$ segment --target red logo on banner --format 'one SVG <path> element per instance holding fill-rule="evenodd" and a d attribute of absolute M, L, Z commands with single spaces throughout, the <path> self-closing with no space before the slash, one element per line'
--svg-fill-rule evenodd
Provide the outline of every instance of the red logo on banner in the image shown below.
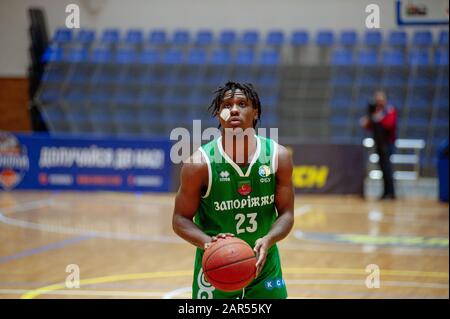
<path fill-rule="evenodd" d="M 7 189 L 8 189 L 15 185 L 18 181 L 19 176 L 18 175 L 14 170 L 10 169 L 5 169 L 0 172 L 0 182 L 3 187 Z"/>

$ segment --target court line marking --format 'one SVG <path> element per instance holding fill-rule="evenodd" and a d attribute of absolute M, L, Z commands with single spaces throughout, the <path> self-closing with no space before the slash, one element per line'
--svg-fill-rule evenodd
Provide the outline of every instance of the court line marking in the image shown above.
<path fill-rule="evenodd" d="M 104 290 L 81 290 L 76 288 L 68 290 L 60 290 L 50 291 L 44 294 L 49 295 L 62 295 L 85 296 L 102 296 L 125 297 L 161 297 L 165 292 L 152 292 L 130 291 L 126 291 Z M 27 290 L 21 289 L 0 289 L 0 294 L 22 294 L 27 293 Z"/>
<path fill-rule="evenodd" d="M 415 249 L 390 246 L 378 246 L 374 252 L 370 252 L 364 251 L 364 247 L 360 245 L 353 245 L 352 247 L 337 243 L 326 243 L 318 244 L 302 242 L 296 243 L 282 242 L 277 246 L 281 249 L 300 251 L 317 252 L 327 252 L 346 253 L 376 254 L 400 255 L 413 256 L 448 256 L 448 250 L 436 249 L 431 248 L 424 250 L 419 248 Z M 334 246 L 332 247 L 326 247 L 326 245 Z"/>
<path fill-rule="evenodd" d="M 172 277 L 192 276 L 192 271 L 187 271 L 154 272 L 146 273 L 140 273 L 130 274 L 114 275 L 80 280 L 80 286 L 83 285 L 103 283 L 142 279 L 156 279 Z M 286 268 L 282 270 L 286 274 L 338 274 L 367 275 L 364 269 L 338 268 Z M 386 270 L 380 269 L 380 276 L 412 276 L 421 277 L 444 278 L 448 278 L 448 273 L 438 272 L 426 272 L 402 270 Z M 28 291 L 21 296 L 21 299 L 32 299 L 44 294 L 66 288 L 64 284 L 59 283 Z"/>
<path fill-rule="evenodd" d="M 317 280 L 311 279 L 313 280 L 304 279 L 306 280 L 286 280 L 286 285 L 348 285 L 361 286 L 362 288 L 366 288 L 365 280 Z M 381 286 L 402 287 L 428 288 L 435 289 L 449 289 L 449 284 L 429 283 L 416 282 L 398 281 L 385 281 L 381 280 L 380 284 Z M 163 299 L 171 299 L 178 296 L 192 292 L 192 287 L 183 287 L 171 291 L 163 295 Z"/>
<path fill-rule="evenodd" d="M 25 250 L 21 252 L 11 255 L 0 257 L 0 264 L 3 264 L 13 260 L 16 260 L 22 258 L 49 251 L 61 248 L 69 245 L 76 244 L 80 242 L 91 238 L 87 236 L 77 236 L 75 237 L 69 238 L 61 241 L 55 242 L 42 246 Z"/>
<path fill-rule="evenodd" d="M 146 236 L 134 234 L 124 233 L 117 233 L 102 231 L 88 231 L 82 230 L 75 228 L 45 224 L 36 223 L 7 217 L 0 212 L 0 222 L 9 225 L 24 228 L 37 230 L 55 233 L 63 234 L 78 235 L 82 235 L 91 237 L 111 239 L 131 240 L 144 241 L 151 241 L 165 243 L 185 243 L 177 237 L 173 236 L 160 236 L 156 235 L 152 236 Z"/>
<path fill-rule="evenodd" d="M 172 298 L 183 294 L 191 294 L 192 290 L 192 288 L 190 287 L 182 287 L 168 292 L 163 295 L 162 299 L 174 299 Z"/>
<path fill-rule="evenodd" d="M 171 272 L 157 272 L 143 273 L 129 274 L 115 275 L 85 279 L 80 280 L 80 286 L 83 285 L 113 282 L 130 280 L 143 279 L 155 279 L 171 277 L 188 276 L 192 276 L 192 271 L 173 271 Z M 48 286 L 29 291 L 22 295 L 20 299 L 32 299 L 40 295 L 45 294 L 49 292 L 66 288 L 65 284 L 56 284 Z"/>

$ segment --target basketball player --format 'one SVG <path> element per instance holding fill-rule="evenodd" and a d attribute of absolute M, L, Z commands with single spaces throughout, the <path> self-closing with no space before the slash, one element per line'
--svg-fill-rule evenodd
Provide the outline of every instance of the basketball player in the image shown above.
<path fill-rule="evenodd" d="M 218 298 L 265 298 L 287 298 L 287 292 L 282 275 L 279 252 L 276 243 L 287 236 L 293 225 L 294 192 L 291 178 L 293 166 L 291 156 L 286 149 L 271 139 L 256 135 L 254 128 L 261 115 L 261 106 L 258 95 L 250 84 L 229 82 L 218 89 L 209 109 L 220 120 L 221 136 L 199 148 L 183 166 L 181 170 L 181 184 L 175 200 L 173 219 L 173 230 L 181 237 L 197 247 L 192 292 L 193 299 Z M 235 236 L 245 241 L 253 247 L 257 257 L 256 270 L 256 278 L 243 290 L 235 292 L 227 292 L 219 291 L 205 280 L 202 269 L 202 259 L 204 251 L 217 239 Z"/>

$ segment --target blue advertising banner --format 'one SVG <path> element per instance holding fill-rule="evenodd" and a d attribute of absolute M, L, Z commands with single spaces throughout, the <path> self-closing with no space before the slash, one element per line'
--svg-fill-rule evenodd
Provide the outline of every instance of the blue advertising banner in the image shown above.
<path fill-rule="evenodd" d="M 17 189 L 78 190 L 138 191 L 168 192 L 170 188 L 171 181 L 170 140 L 121 139 L 108 139 L 84 137 L 59 137 L 37 134 L 18 134 L 6 132 L 0 132 L 0 189 L 6 190 Z"/>

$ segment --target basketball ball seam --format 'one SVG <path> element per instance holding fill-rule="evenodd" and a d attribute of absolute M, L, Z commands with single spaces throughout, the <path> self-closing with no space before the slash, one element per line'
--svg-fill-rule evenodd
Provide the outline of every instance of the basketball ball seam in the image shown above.
<path fill-rule="evenodd" d="M 204 264 L 202 261 L 202 266 L 207 264 L 209 260 L 214 254 L 218 250 L 223 247 L 225 247 L 229 245 L 232 245 L 237 244 L 241 245 L 250 246 L 245 242 L 232 242 L 219 247 L 212 251 L 209 255 L 204 262 Z M 204 270 L 205 272 L 205 269 Z"/>

